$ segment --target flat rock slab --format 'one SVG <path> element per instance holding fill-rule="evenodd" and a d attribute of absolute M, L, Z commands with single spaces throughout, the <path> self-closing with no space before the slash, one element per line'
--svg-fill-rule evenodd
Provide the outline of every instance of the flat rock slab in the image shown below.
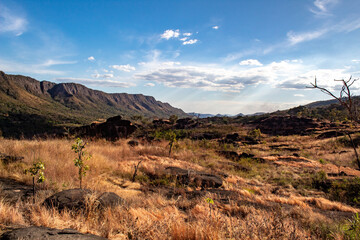
<path fill-rule="evenodd" d="M 32 196 L 32 186 L 27 185 L 24 183 L 15 180 L 10 178 L 0 178 L 1 191 L 0 192 L 0 197 L 4 198 L 7 202 L 9 202 L 14 203 L 20 200 L 24 200 L 27 198 Z"/>
<path fill-rule="evenodd" d="M 31 226 L 33 227 L 22 228 L 10 231 L 5 233 L 1 235 L 0 240 L 57 240 L 66 240 L 70 239 L 87 240 L 103 240 L 107 238 L 105 238 L 94 235 L 88 234 L 84 234 L 80 233 L 75 230 L 71 229 L 62 229 L 64 230 L 43 227 L 39 227 Z"/>
<path fill-rule="evenodd" d="M 54 207 L 60 210 L 68 209 L 73 210 L 79 210 L 87 208 L 86 207 L 88 197 L 89 199 L 93 194 L 98 195 L 90 190 L 86 189 L 82 189 L 76 188 L 78 189 L 71 189 L 62 191 L 55 194 L 49 197 L 45 200 L 43 204 L 48 207 Z M 99 208 L 113 207 L 123 204 L 124 200 L 114 193 L 110 192 L 106 192 L 95 198 L 95 202 L 97 203 Z"/>

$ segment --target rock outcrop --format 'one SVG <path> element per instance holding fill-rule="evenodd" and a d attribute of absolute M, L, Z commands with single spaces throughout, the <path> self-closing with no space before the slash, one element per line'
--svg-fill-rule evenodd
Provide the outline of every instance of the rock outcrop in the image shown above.
<path fill-rule="evenodd" d="M 315 129 L 326 127 L 329 123 L 321 122 L 317 121 L 311 118 L 300 117 L 292 116 L 273 116 L 262 120 L 257 124 L 256 128 L 260 129 L 261 133 L 272 135 L 280 135 L 284 136 L 293 135 L 305 135 L 313 133 Z"/>
<path fill-rule="evenodd" d="M 108 140 L 115 141 L 121 138 L 126 138 L 135 131 L 137 127 L 127 120 L 123 120 L 121 116 L 114 116 L 116 117 L 109 118 L 106 122 L 102 123 L 93 123 L 93 124 L 75 128 L 71 130 L 71 133 L 81 137 L 100 138 L 104 138 Z"/>

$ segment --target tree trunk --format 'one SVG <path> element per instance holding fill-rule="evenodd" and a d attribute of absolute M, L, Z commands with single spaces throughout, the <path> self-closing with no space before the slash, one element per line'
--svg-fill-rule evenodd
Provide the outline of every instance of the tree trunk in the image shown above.
<path fill-rule="evenodd" d="M 350 133 L 347 133 L 347 135 L 349 138 L 355 153 L 357 163 L 359 170 L 360 168 L 360 162 L 358 153 L 356 148 L 355 143 L 354 143 Z"/>

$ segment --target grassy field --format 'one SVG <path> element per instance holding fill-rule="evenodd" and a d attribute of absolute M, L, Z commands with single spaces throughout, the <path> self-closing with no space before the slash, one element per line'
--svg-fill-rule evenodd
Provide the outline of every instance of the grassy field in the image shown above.
<path fill-rule="evenodd" d="M 23 161 L 0 165 L 0 177 L 13 179 L 30 185 L 32 181 L 31 176 L 23 174 L 23 170 L 40 158 L 45 164 L 45 183 L 37 185 L 36 204 L 32 204 L 32 199 L 20 200 L 15 203 L 7 201 L 4 197 L 0 201 L 0 229 L 4 231 L 13 227 L 34 225 L 58 228 L 73 228 L 85 233 L 90 233 L 113 239 L 358 239 L 360 230 L 360 220 L 355 216 L 359 209 L 360 193 L 352 190 L 360 186 L 360 171 L 355 169 L 353 151 L 344 143 L 346 139 L 336 138 L 317 140 L 316 135 L 276 137 L 262 135 L 259 144 L 255 145 L 240 144 L 236 146 L 229 144 L 220 144 L 215 140 L 191 140 L 187 138 L 177 141 L 170 157 L 168 141 L 141 142 L 138 146 L 132 147 L 127 144 L 128 140 L 109 142 L 101 140 L 89 141 L 86 150 L 92 157 L 85 163 L 91 167 L 83 181 L 84 187 L 101 192 L 108 191 L 115 192 L 127 202 L 122 206 L 97 212 L 93 207 L 93 199 L 89 199 L 87 210 L 81 214 L 75 215 L 68 211 L 60 212 L 42 207 L 43 200 L 55 192 L 79 186 L 77 169 L 72 160 L 77 156 L 71 149 L 74 139 L 32 140 L 0 140 L 0 152 L 8 155 L 24 157 Z M 218 191 L 205 190 L 196 186 L 182 185 L 166 174 L 165 167 L 174 166 L 183 168 L 209 172 L 223 177 L 224 181 L 223 187 Z M 217 151 L 233 151 L 255 155 L 255 157 L 232 160 L 226 158 Z M 142 160 L 135 182 L 130 181 L 136 164 Z M 244 136 L 248 131 L 240 127 L 231 127 L 232 131 Z M 199 197 L 190 197 L 197 192 L 203 192 Z"/>

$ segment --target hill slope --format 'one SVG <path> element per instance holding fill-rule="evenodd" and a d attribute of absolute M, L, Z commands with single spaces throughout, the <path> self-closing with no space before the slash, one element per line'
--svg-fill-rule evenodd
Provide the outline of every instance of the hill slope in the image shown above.
<path fill-rule="evenodd" d="M 73 83 L 62 83 L 58 84 L 46 81 L 38 81 L 30 77 L 18 75 L 9 75 L 0 71 L 0 128 L 4 136 L 17 136 L 22 133 L 25 137 L 33 135 L 37 132 L 46 132 L 55 127 L 88 124 L 93 121 L 102 118 L 107 118 L 116 115 L 121 115 L 126 117 L 130 117 L 136 115 L 141 115 L 147 117 L 168 117 L 171 115 L 176 115 L 180 117 L 187 116 L 182 110 L 173 107 L 167 103 L 163 103 L 150 96 L 145 96 L 141 94 L 132 94 L 120 93 L 110 94 L 100 91 L 90 89 L 82 85 Z M 18 129 L 28 129 L 22 132 Z"/>

